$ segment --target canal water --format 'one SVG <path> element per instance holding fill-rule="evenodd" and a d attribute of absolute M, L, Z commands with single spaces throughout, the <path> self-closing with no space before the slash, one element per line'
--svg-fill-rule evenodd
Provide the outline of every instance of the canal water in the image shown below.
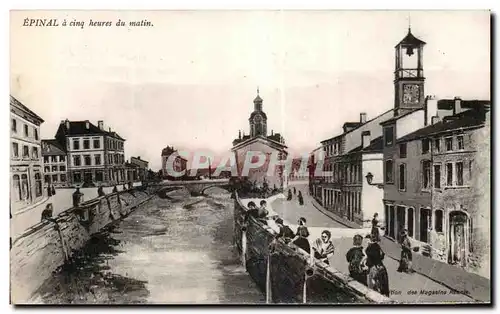
<path fill-rule="evenodd" d="M 193 197 L 181 192 L 172 194 L 166 199 L 156 197 L 121 221 L 98 234 L 76 256 L 74 262 L 61 268 L 48 279 L 35 294 L 33 303 L 58 304 L 152 304 L 185 303 L 190 304 L 265 303 L 265 297 L 240 264 L 238 254 L 233 244 L 233 203 L 228 193 L 217 188 L 211 188 L 209 193 L 212 197 Z"/>

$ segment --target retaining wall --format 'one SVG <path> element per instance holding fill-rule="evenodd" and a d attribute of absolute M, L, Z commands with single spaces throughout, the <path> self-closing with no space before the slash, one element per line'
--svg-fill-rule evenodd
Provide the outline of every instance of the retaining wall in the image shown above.
<path fill-rule="evenodd" d="M 77 208 L 71 208 L 61 213 L 49 221 L 45 220 L 29 228 L 13 242 L 10 254 L 11 288 L 11 302 L 15 304 L 28 303 L 33 292 L 60 266 L 70 259 L 74 252 L 82 248 L 94 233 L 127 215 L 137 207 L 151 198 L 154 190 L 138 189 L 115 193 L 93 199 L 82 204 Z"/>

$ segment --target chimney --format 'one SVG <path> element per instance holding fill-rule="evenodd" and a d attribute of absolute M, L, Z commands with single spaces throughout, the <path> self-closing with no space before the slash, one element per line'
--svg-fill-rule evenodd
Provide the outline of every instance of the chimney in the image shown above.
<path fill-rule="evenodd" d="M 70 129 L 70 122 L 67 118 L 65 121 L 67 131 L 68 130 Z"/>
<path fill-rule="evenodd" d="M 100 130 L 104 130 L 103 120 L 99 120 L 98 123 L 98 127 Z"/>
<path fill-rule="evenodd" d="M 239 130 L 238 137 L 238 139 L 242 140 L 241 139 L 241 130 Z"/>
<path fill-rule="evenodd" d="M 369 146 L 371 141 L 371 135 L 370 131 L 363 131 L 362 134 L 362 145 L 363 149 Z"/>
<path fill-rule="evenodd" d="M 109 131 L 111 134 L 111 128 L 109 126 Z"/>
<path fill-rule="evenodd" d="M 367 113 L 364 112 L 360 113 L 360 123 L 364 123 L 362 124 L 366 123 L 366 114 Z"/>
<path fill-rule="evenodd" d="M 461 98 L 459 97 L 455 97 L 454 100 L 454 106 L 453 115 L 459 114 L 461 111 Z"/>
<path fill-rule="evenodd" d="M 142 158 L 139 156 L 136 158 L 139 160 Z"/>
<path fill-rule="evenodd" d="M 431 123 L 433 125 L 439 122 L 440 122 L 440 117 L 438 116 L 432 116 Z"/>
<path fill-rule="evenodd" d="M 272 129 L 271 131 L 271 136 L 275 135 L 274 134 L 274 131 Z"/>
<path fill-rule="evenodd" d="M 85 122 L 85 128 L 88 130 L 90 127 L 90 123 L 87 119 Z"/>
<path fill-rule="evenodd" d="M 431 95 L 430 95 L 426 97 L 425 108 L 425 126 L 429 125 L 431 122 L 433 125 L 433 117 L 438 115 L 438 102 L 435 96 Z"/>

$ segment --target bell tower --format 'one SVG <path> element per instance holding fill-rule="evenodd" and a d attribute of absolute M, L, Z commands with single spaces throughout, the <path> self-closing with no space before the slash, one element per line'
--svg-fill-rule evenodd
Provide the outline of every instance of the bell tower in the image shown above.
<path fill-rule="evenodd" d="M 394 81 L 395 91 L 395 115 L 401 115 L 406 113 L 415 109 L 423 108 L 425 103 L 424 84 L 425 78 L 423 68 L 423 48 L 426 43 L 414 36 L 411 32 L 411 27 L 409 27 L 407 36 L 395 46 L 395 77 Z"/>
<path fill-rule="evenodd" d="M 253 137 L 260 135 L 266 137 L 267 135 L 267 117 L 265 113 L 262 109 L 262 105 L 263 101 L 259 94 L 259 89 L 257 89 L 257 95 L 254 101 L 254 110 L 251 114 L 249 119 L 250 127 L 250 136 Z"/>

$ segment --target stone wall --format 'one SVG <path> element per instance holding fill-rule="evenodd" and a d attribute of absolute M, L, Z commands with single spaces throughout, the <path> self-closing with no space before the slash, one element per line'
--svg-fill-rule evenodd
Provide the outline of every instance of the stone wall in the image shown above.
<path fill-rule="evenodd" d="M 127 215 L 138 206 L 150 199 L 151 192 L 133 190 L 111 194 L 91 200 L 82 204 L 77 208 L 68 209 L 50 220 L 45 220 L 33 226 L 27 230 L 13 242 L 10 254 L 11 292 L 11 301 L 15 304 L 26 304 L 35 290 L 60 266 L 71 260 L 72 255 L 86 244 L 92 235 L 111 223 Z"/>
<path fill-rule="evenodd" d="M 242 261 L 251 277 L 263 291 L 267 293 L 268 300 L 273 303 L 391 303 L 391 300 L 370 289 L 335 269 L 317 260 L 313 260 L 312 265 L 309 254 L 292 244 L 286 244 L 280 239 L 276 239 L 272 230 L 267 226 L 251 217 L 246 224 L 244 218 L 245 208 L 236 194 L 234 210 L 234 238 L 235 244 L 242 256 Z"/>

